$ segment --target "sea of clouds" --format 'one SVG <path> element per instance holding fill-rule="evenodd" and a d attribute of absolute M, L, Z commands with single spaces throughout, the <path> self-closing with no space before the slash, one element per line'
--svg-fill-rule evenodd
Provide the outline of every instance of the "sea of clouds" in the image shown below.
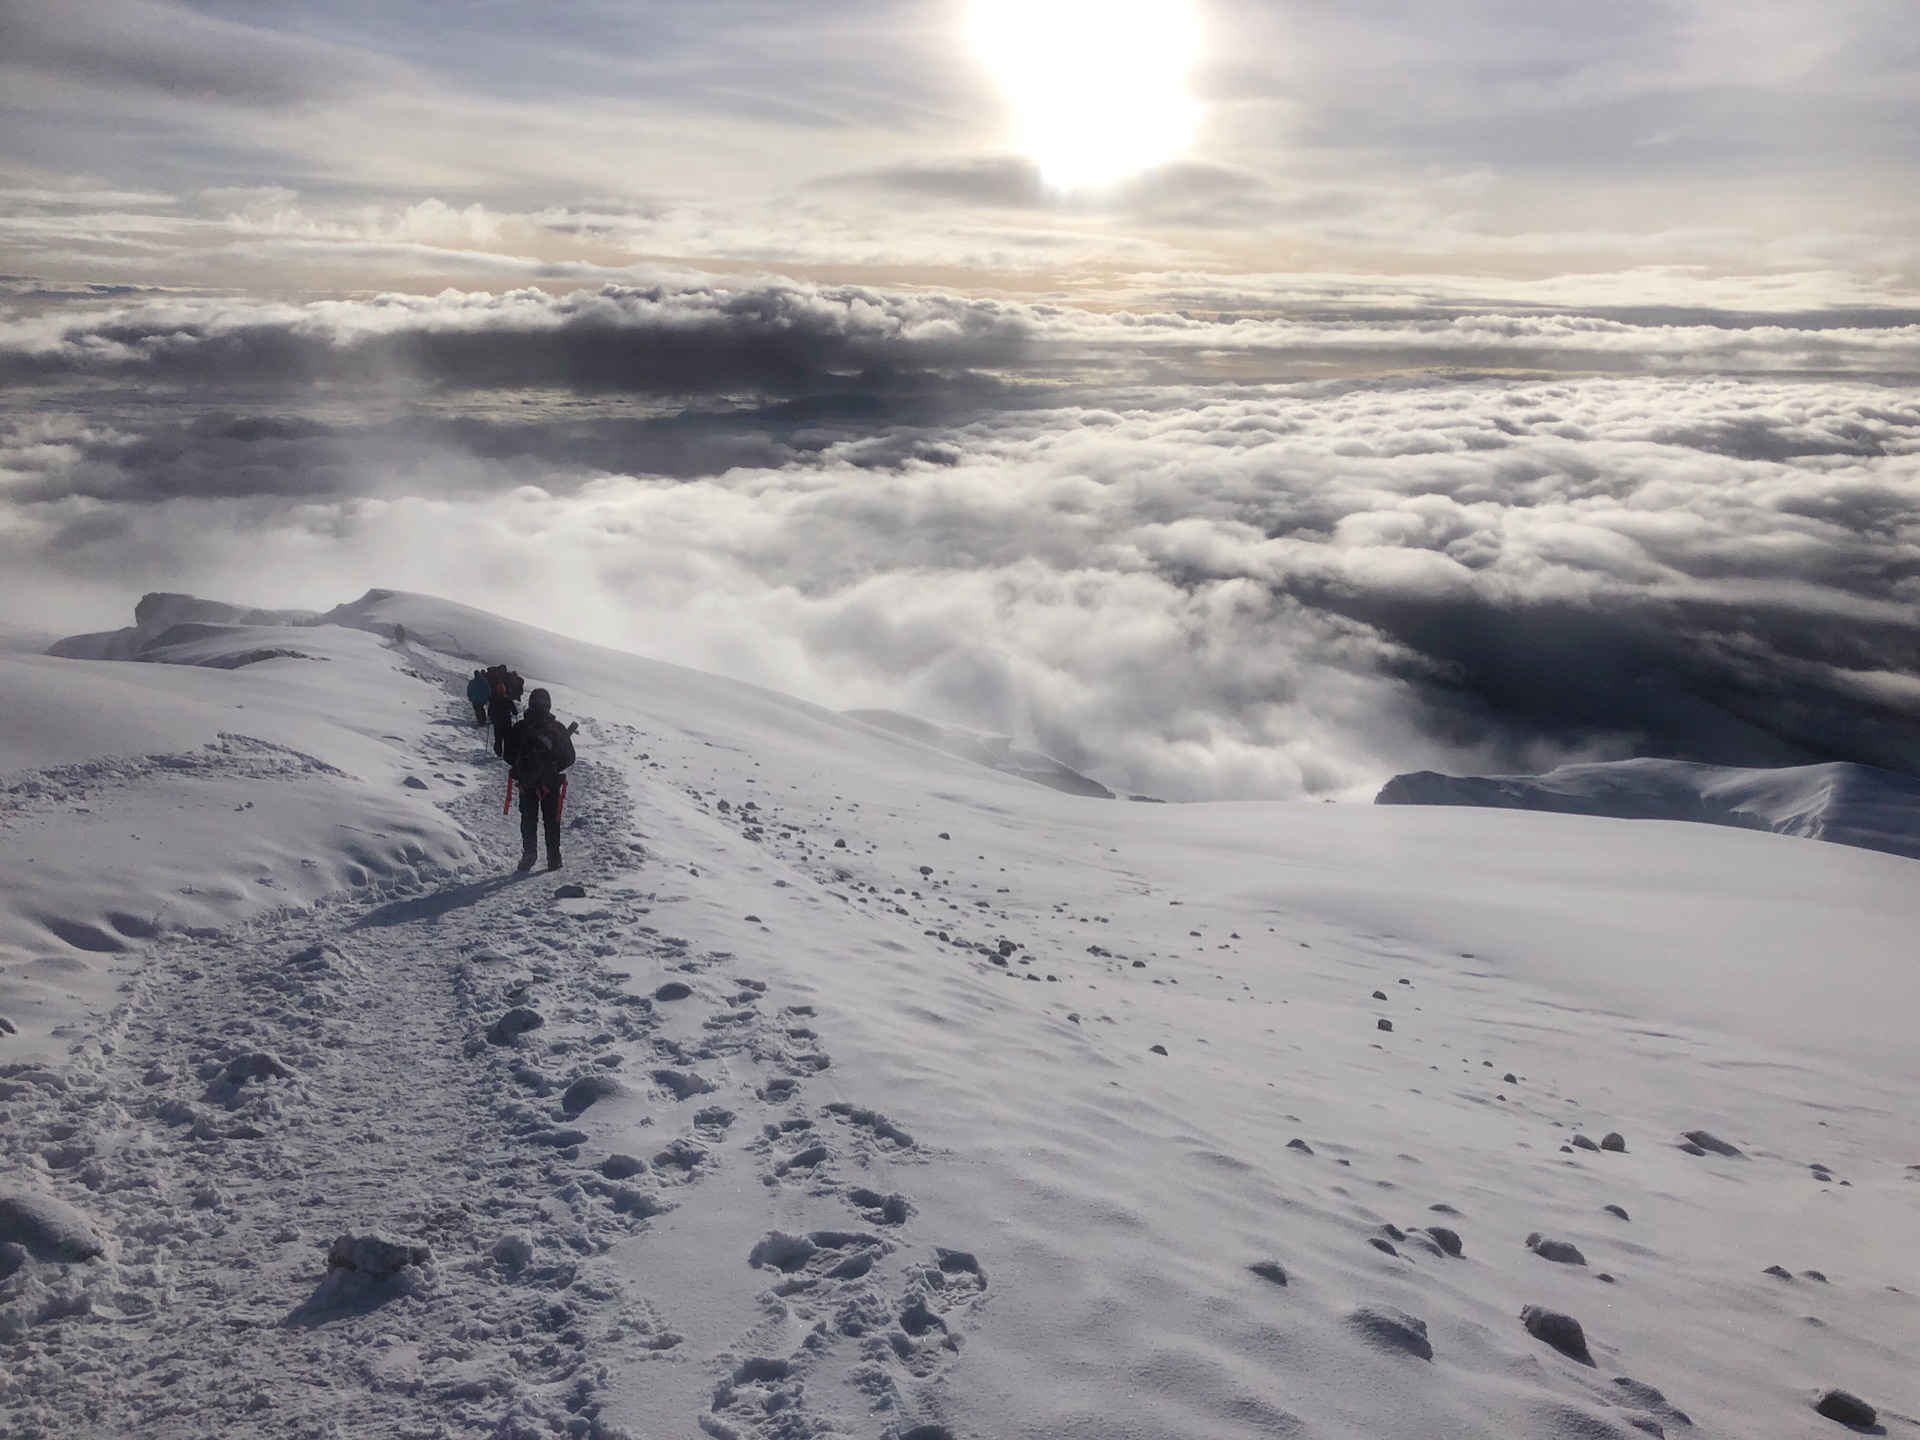
<path fill-rule="evenodd" d="M 264 605 L 332 605 L 373 585 L 429 590 L 546 626 L 773 685 L 836 707 L 889 706 L 1012 734 L 1123 790 L 1174 798 L 1365 796 L 1397 770 L 1530 771 L 1570 759 L 1655 754 L 1751 765 L 1842 757 L 1920 773 L 1920 324 L 1898 314 L 1758 316 L 1456 311 L 1098 313 L 1064 306 L 770 281 L 294 303 L 189 298 L 23 301 L 0 324 L 0 621 L 52 631 L 121 624 L 141 590 L 178 588 Z"/>

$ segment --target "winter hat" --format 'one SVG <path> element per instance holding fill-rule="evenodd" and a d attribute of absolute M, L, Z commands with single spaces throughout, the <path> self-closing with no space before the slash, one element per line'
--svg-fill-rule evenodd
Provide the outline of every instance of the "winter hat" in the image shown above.
<path fill-rule="evenodd" d="M 550 712 L 552 707 L 551 695 L 545 688 L 536 688 L 529 693 L 527 704 L 528 711 Z"/>

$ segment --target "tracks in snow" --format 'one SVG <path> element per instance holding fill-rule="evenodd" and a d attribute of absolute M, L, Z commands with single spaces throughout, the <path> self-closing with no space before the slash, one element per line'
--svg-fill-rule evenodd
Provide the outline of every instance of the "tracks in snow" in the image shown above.
<path fill-rule="evenodd" d="M 742 961 L 658 932 L 648 894 L 607 883 L 632 862 L 632 809 L 620 770 L 585 761 L 569 798 L 569 869 L 562 877 L 462 877 L 373 906 L 338 900 L 211 937 L 168 937 L 129 982 L 127 998 L 59 1070 L 17 1066 L 0 1081 L 0 1178 L 72 1200 L 110 1237 L 107 1256 L 78 1266 L 31 1261 L 0 1283 L 0 1428 L 10 1435 L 361 1437 L 614 1435 L 609 1396 L 645 1397 L 664 1366 L 702 1374 L 700 1414 L 658 1415 L 670 1434 L 702 1430 L 720 1440 L 798 1440 L 830 1434 L 938 1436 L 941 1387 L 988 1280 L 975 1256 L 917 1240 L 913 1204 L 867 1172 L 926 1160 L 918 1141 L 872 1109 L 826 1097 L 831 1063 L 806 1007 L 788 1005 Z M 734 1250 L 701 1257 L 764 1282 L 729 1340 L 696 1354 L 674 1319 L 704 1304 L 694 1293 L 641 1293 L 631 1249 L 705 1193 L 751 1200 L 714 1200 Z M 357 1295 L 322 1287 L 328 1246 L 341 1234 L 379 1231 L 432 1246 L 434 1261 Z M 469 787 L 451 807 L 490 852 L 518 852 L 489 787 Z M 491 764 L 475 736 L 444 725 L 428 740 L 430 764 L 448 770 Z M 777 1208 L 830 1207 L 839 1225 L 788 1232 L 765 1222 Z M 553 878 L 584 880 L 587 898 L 556 900 Z"/>

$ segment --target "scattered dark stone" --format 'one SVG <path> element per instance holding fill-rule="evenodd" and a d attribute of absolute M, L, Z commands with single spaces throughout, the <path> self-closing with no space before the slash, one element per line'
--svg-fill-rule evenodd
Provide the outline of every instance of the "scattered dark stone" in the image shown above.
<path fill-rule="evenodd" d="M 429 788 L 428 784 L 417 776 L 409 775 L 402 782 L 405 787 L 416 790 L 425 790 Z"/>
<path fill-rule="evenodd" d="M 670 981 L 658 987 L 654 994 L 654 1000 L 668 1002 L 689 998 L 693 993 L 689 985 L 678 981 Z"/>
<path fill-rule="evenodd" d="M 1632 1427 L 1654 1437 L 1658 1440 L 1665 1440 L 1666 1431 L 1656 1420 L 1646 1416 L 1629 1416 L 1627 1423 Z"/>
<path fill-rule="evenodd" d="M 1286 1270 L 1275 1260 L 1264 1260 L 1248 1266 L 1250 1272 L 1281 1287 L 1285 1287 L 1289 1284 Z"/>
<path fill-rule="evenodd" d="M 1793 1277 L 1791 1273 L 1783 1267 L 1776 1264 L 1768 1267 L 1761 1273 L 1774 1277 L 1791 1281 Z"/>
<path fill-rule="evenodd" d="M 1630 1220 L 1630 1216 L 1624 1208 L 1616 1204 L 1609 1204 L 1602 1207 L 1605 1213 L 1609 1213 L 1624 1221 Z"/>
<path fill-rule="evenodd" d="M 1463 1254 L 1463 1246 L 1460 1236 L 1454 1230 L 1444 1227 L 1427 1227 L 1426 1232 L 1445 1253 L 1455 1258 L 1460 1258 Z"/>
<path fill-rule="evenodd" d="M 950 840 L 952 836 L 947 832 L 939 832 L 938 838 L 945 840 Z"/>
<path fill-rule="evenodd" d="M 1537 1305 L 1530 1304 L 1523 1307 L 1520 1317 L 1529 1334 L 1570 1358 L 1587 1365 L 1593 1365 L 1582 1325 L 1571 1316 Z"/>
<path fill-rule="evenodd" d="M 1845 1390 L 1829 1389 L 1820 1396 L 1814 1407 L 1817 1413 L 1824 1417 L 1855 1428 L 1866 1429 L 1877 1425 L 1877 1413 L 1874 1407 Z"/>
<path fill-rule="evenodd" d="M 923 865 L 918 868 L 918 872 L 924 877 L 930 877 L 933 872 L 932 867 Z"/>
<path fill-rule="evenodd" d="M 584 886 L 576 882 L 570 882 L 558 886 L 554 892 L 554 898 L 562 900 L 569 899 L 581 899 L 586 898 L 587 892 Z"/>
<path fill-rule="evenodd" d="M 1380 1227 L 1381 1233 L 1391 1240 L 1397 1242 L 1403 1242 L 1407 1236 L 1396 1226 L 1388 1222 Z"/>
<path fill-rule="evenodd" d="M 1519 1083 L 1515 1075 L 1511 1072 L 1507 1072 L 1502 1077 L 1504 1083 L 1515 1084 Z"/>
<path fill-rule="evenodd" d="M 1156 1044 L 1150 1047 L 1150 1052 L 1164 1056 L 1167 1056 L 1169 1052 L 1164 1045 Z"/>
<path fill-rule="evenodd" d="M 1801 1272 L 1802 1277 L 1812 1280 L 1818 1283 L 1829 1283 L 1828 1278 L 1824 1273 L 1818 1270 L 1809 1269 Z"/>
<path fill-rule="evenodd" d="M 563 1111 L 570 1116 L 578 1115 L 599 1101 L 620 1094 L 620 1087 L 616 1081 L 605 1075 L 596 1074 L 583 1077 L 573 1082 L 562 1095 L 561 1104 Z"/>
<path fill-rule="evenodd" d="M 1372 993 L 1372 998 L 1383 1001 L 1388 998 L 1383 991 L 1377 990 Z"/>
<path fill-rule="evenodd" d="M 1746 1158 L 1741 1150 L 1704 1130 L 1696 1130 L 1684 1133 L 1684 1139 L 1702 1150 L 1730 1158 Z"/>
<path fill-rule="evenodd" d="M 1571 1243 L 1548 1238 L 1535 1231 L 1526 1240 L 1526 1247 L 1534 1253 L 1551 1262 L 1584 1266 L 1587 1262 L 1581 1251 Z"/>
<path fill-rule="evenodd" d="M 752 914 L 748 914 L 743 917 L 745 922 L 758 924 L 763 923 L 758 915 Z"/>
<path fill-rule="evenodd" d="M 1690 1142 L 1678 1144 L 1677 1148 L 1693 1156 L 1704 1156 L 1707 1152 L 1701 1147 Z"/>
<path fill-rule="evenodd" d="M 1597 1272 L 1595 1278 L 1602 1283 L 1612 1284 L 1616 1283 L 1615 1278 L 1610 1273 L 1602 1272 Z"/>
<path fill-rule="evenodd" d="M 1397 983 L 1403 986 L 1411 986 L 1412 982 L 1408 979 L 1402 978 Z"/>
<path fill-rule="evenodd" d="M 1428 1361 L 1432 1361 L 1433 1353 L 1425 1322 L 1391 1307 L 1369 1305 L 1361 1307 L 1348 1314 L 1347 1323 L 1375 1345 L 1411 1354 Z"/>
<path fill-rule="evenodd" d="M 834 843 L 834 848 L 843 849 L 848 849 L 847 842 L 843 839 L 836 839 Z"/>
<path fill-rule="evenodd" d="M 603 1160 L 598 1168 L 601 1174 L 610 1180 L 625 1180 L 643 1172 L 646 1168 L 645 1162 L 637 1157 L 617 1152 Z"/>
<path fill-rule="evenodd" d="M 1368 1243 L 1373 1247 L 1389 1255 L 1397 1257 L 1399 1253 L 1391 1242 L 1381 1237 L 1376 1236 L 1368 1238 Z"/>
<path fill-rule="evenodd" d="M 1623 1136 L 1617 1132 L 1610 1132 L 1600 1141 L 1600 1148 L 1604 1151 L 1619 1153 L 1626 1153 L 1626 1143 Z"/>
<path fill-rule="evenodd" d="M 486 1032 L 488 1042 L 495 1045 L 510 1045 L 523 1033 L 541 1028 L 545 1022 L 543 1015 L 527 1007 L 521 1006 L 512 1009 L 498 1019 Z"/>
<path fill-rule="evenodd" d="M 1430 1212 L 1451 1215 L 1457 1215 L 1461 1213 L 1454 1207 L 1444 1202 L 1429 1205 Z"/>
<path fill-rule="evenodd" d="M 1381 1031 L 1390 1032 L 1394 1029 L 1392 1022 L 1384 1018 L 1382 1018 L 1376 1021 L 1376 1028 Z"/>
<path fill-rule="evenodd" d="M 1147 962 L 1139 959 L 1134 959 L 1131 963 L 1132 968 L 1147 968 Z"/>
<path fill-rule="evenodd" d="M 1572 1147 L 1597 1153 L 1600 1147 L 1593 1141 L 1584 1135 L 1576 1134 L 1573 1138 Z"/>
<path fill-rule="evenodd" d="M 1309 1155 L 1315 1154 L 1309 1144 L 1302 1139 L 1296 1137 L 1288 1142 L 1287 1148 Z"/>

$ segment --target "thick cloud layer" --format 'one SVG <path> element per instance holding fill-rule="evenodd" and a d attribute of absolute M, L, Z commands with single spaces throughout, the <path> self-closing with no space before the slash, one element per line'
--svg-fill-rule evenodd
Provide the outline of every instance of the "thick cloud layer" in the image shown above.
<path fill-rule="evenodd" d="M 1014 733 L 1121 789 L 1178 796 L 1363 795 L 1394 770 L 1526 768 L 1638 752 L 1752 765 L 1840 757 L 1920 772 L 1920 392 L 1915 328 L 1851 315 L 1817 327 L 1764 319 L 1663 325 L 1587 315 L 1325 315 L 1306 321 L 1112 315 L 948 297 L 766 285 L 279 306 L 178 302 L 17 318 L 0 330 L 0 370 L 10 386 L 0 467 L 0 611 L 16 624 L 75 629 L 115 622 L 141 588 L 200 589 L 255 603 L 327 605 L 373 584 L 421 588 L 846 705 L 888 705 Z"/>

